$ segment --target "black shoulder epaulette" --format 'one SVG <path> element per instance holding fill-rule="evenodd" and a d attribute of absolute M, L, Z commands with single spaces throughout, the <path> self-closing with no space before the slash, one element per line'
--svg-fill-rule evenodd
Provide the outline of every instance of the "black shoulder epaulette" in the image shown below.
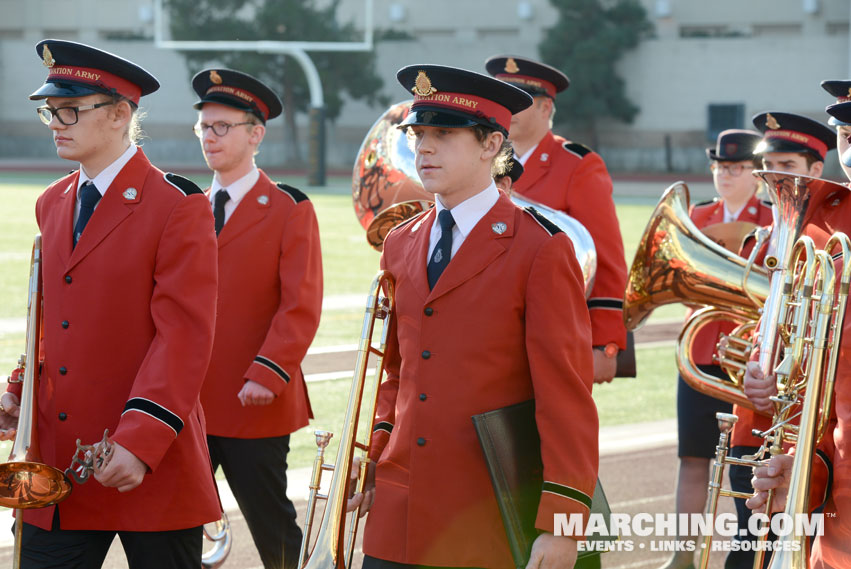
<path fill-rule="evenodd" d="M 308 196 L 301 191 L 295 188 L 285 184 L 277 183 L 277 188 L 281 191 L 286 194 L 296 203 L 303 202 L 301 201 L 309 200 Z"/>
<path fill-rule="evenodd" d="M 564 149 L 577 155 L 582 158 L 593 151 L 588 147 L 582 144 L 573 142 L 566 142 L 562 145 Z"/>
<path fill-rule="evenodd" d="M 714 204 L 718 202 L 720 198 L 716 197 L 714 198 L 696 203 L 694 205 L 695 208 Z"/>
<path fill-rule="evenodd" d="M 771 201 L 767 200 L 760 200 L 761 204 L 767 207 L 771 208 L 773 204 L 772 203 Z"/>
<path fill-rule="evenodd" d="M 562 233 L 563 232 L 558 226 L 532 206 L 528 206 L 522 209 L 529 214 L 552 236 L 558 233 Z"/>
<path fill-rule="evenodd" d="M 174 173 L 169 172 L 164 174 L 164 179 L 171 185 L 181 191 L 184 195 L 203 194 L 203 190 L 190 180 Z"/>

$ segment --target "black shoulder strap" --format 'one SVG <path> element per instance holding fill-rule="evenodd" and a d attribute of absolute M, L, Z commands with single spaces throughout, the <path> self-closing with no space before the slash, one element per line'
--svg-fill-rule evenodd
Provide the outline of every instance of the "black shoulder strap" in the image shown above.
<path fill-rule="evenodd" d="M 284 193 L 290 196 L 291 199 L 296 203 L 304 201 L 309 200 L 308 196 L 304 193 L 296 188 L 282 183 L 278 183 L 277 188 Z"/>
<path fill-rule="evenodd" d="M 170 184 L 186 195 L 197 194 L 203 194 L 203 190 L 190 180 L 174 173 L 169 172 L 164 174 L 164 179 Z"/>
<path fill-rule="evenodd" d="M 565 142 L 563 145 L 564 149 L 577 155 L 583 157 L 592 152 L 590 148 L 582 144 L 573 142 Z"/>
<path fill-rule="evenodd" d="M 563 232 L 558 226 L 532 206 L 528 206 L 523 209 L 534 218 L 551 236 Z"/>

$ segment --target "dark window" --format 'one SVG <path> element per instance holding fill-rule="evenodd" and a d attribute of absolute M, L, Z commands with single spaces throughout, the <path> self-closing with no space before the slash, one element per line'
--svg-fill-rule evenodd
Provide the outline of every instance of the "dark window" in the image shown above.
<path fill-rule="evenodd" d="M 707 108 L 707 140 L 711 141 L 715 141 L 719 133 L 728 129 L 737 129 L 744 128 L 744 122 L 745 106 L 742 102 L 735 104 L 709 104 Z"/>

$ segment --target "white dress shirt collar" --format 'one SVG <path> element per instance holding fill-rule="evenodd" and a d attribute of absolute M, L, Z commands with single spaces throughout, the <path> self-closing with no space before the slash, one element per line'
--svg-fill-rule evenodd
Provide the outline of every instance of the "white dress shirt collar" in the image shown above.
<path fill-rule="evenodd" d="M 258 169 L 255 165 L 248 173 L 225 188 L 230 196 L 229 204 L 232 204 L 233 208 L 237 206 L 243 197 L 252 189 L 259 179 L 260 175 Z M 214 176 L 211 186 L 210 199 L 211 203 L 213 203 L 216 192 L 224 187 L 219 181 L 218 176 Z"/>
<path fill-rule="evenodd" d="M 499 192 L 493 180 L 485 189 L 450 209 L 455 223 L 453 230 L 452 257 L 457 252 L 463 242 L 483 216 L 495 205 L 499 198 Z M 442 203 L 437 195 L 435 202 L 435 221 L 432 226 L 428 251 L 429 256 L 440 238 L 441 229 L 436 217 L 442 210 L 447 209 Z"/>
<path fill-rule="evenodd" d="M 735 212 L 731 212 L 728 208 L 726 201 L 723 206 L 723 222 L 725 223 L 732 222 L 738 220 L 739 216 L 747 205 L 747 202 Z"/>
<path fill-rule="evenodd" d="M 79 203 L 80 197 L 79 188 L 88 181 L 92 181 L 102 197 L 114 180 L 123 168 L 132 158 L 138 150 L 135 145 L 130 144 L 128 148 L 112 163 L 101 171 L 98 175 L 93 178 L 88 177 L 81 163 L 77 189 L 77 199 Z"/>
<path fill-rule="evenodd" d="M 517 156 L 515 153 L 515 156 L 521 164 L 521 165 L 525 166 L 526 163 L 531 156 L 535 151 L 540 143 L 540 140 L 526 152 L 521 156 Z"/>

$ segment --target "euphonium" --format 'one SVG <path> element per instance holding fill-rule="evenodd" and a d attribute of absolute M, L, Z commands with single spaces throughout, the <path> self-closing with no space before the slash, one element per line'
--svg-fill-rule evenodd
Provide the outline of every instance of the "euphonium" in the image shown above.
<path fill-rule="evenodd" d="M 749 404 L 735 376 L 728 381 L 703 373 L 691 359 L 691 344 L 699 326 L 715 320 L 730 320 L 740 323 L 739 332 L 744 334 L 758 316 L 761 302 L 768 295 L 769 285 L 766 272 L 747 260 L 719 245 L 704 235 L 689 218 L 689 193 L 685 182 L 676 182 L 664 192 L 645 229 L 629 271 L 624 300 L 624 321 L 629 331 L 641 326 L 656 307 L 673 303 L 701 304 L 709 307 L 697 312 L 680 337 L 677 350 L 683 377 L 696 390 L 745 405 Z"/>
<path fill-rule="evenodd" d="M 317 453 L 314 463 L 301 550 L 297 568 L 326 569 L 350 567 L 359 525 L 359 508 L 347 516 L 346 511 L 350 485 L 350 474 L 356 449 L 362 452 L 356 491 L 363 492 L 369 462 L 368 455 L 376 401 L 384 370 L 384 355 L 390 328 L 390 320 L 394 308 L 395 282 L 391 273 L 381 270 L 372 282 L 366 306 L 353 379 L 334 466 L 324 463 L 324 453 L 332 435 L 323 431 L 316 431 Z M 313 549 L 309 549 L 316 506 L 319 499 L 324 499 L 326 503 Z M 322 470 L 334 471 L 327 495 L 319 494 Z M 376 356 L 374 381 L 367 392 L 365 383 L 369 367 L 370 353 Z M 369 427 L 365 432 L 366 441 L 358 441 L 360 418 L 365 418 Z M 377 320 L 383 321 L 378 347 L 372 345 Z"/>
<path fill-rule="evenodd" d="M 756 456 L 739 459 L 727 457 L 729 431 L 737 419 L 735 415 L 718 413 L 722 433 L 712 470 L 707 513 L 715 514 L 719 496 L 746 498 L 750 496 L 721 489 L 722 468 L 729 463 L 754 467 L 770 455 L 783 453 L 783 443 L 793 443 L 796 447 L 785 511 L 789 519 L 797 519 L 797 515 L 809 513 L 809 483 L 814 450 L 824 434 L 831 414 L 834 382 L 851 277 L 851 242 L 845 234 L 837 233 L 830 238 L 824 250 L 817 250 L 812 240 L 806 236 L 800 237 L 791 248 L 783 281 L 782 295 L 779 305 L 782 316 L 775 331 L 782 346 L 782 356 L 772 372 L 777 378 L 778 394 L 773 399 L 775 408 L 771 427 L 761 434 L 766 439 Z M 773 569 L 805 569 L 808 565 L 808 537 L 794 532 L 778 537 L 781 543 L 772 556 L 769 567 Z M 704 569 L 708 566 L 711 536 L 705 536 L 699 567 Z M 837 247 L 840 251 L 839 255 L 843 260 L 843 270 L 837 280 L 831 252 Z M 757 548 L 753 569 L 762 569 L 764 549 Z M 770 511 L 774 493 L 769 493 L 766 510 Z"/>
<path fill-rule="evenodd" d="M 416 171 L 415 158 L 403 131 L 397 128 L 409 111 L 410 100 L 392 105 L 373 125 L 361 145 L 353 170 L 352 194 L 355 213 L 367 233 L 367 240 L 372 247 L 380 251 L 387 233 L 397 225 L 415 215 L 432 207 L 434 200 L 434 195 L 425 191 Z M 510 198 L 519 207 L 532 206 L 560 228 L 573 242 L 575 255 L 584 275 L 586 295 L 590 294 L 594 280 L 597 258 L 593 239 L 585 227 L 577 220 L 562 212 L 513 193 Z"/>

